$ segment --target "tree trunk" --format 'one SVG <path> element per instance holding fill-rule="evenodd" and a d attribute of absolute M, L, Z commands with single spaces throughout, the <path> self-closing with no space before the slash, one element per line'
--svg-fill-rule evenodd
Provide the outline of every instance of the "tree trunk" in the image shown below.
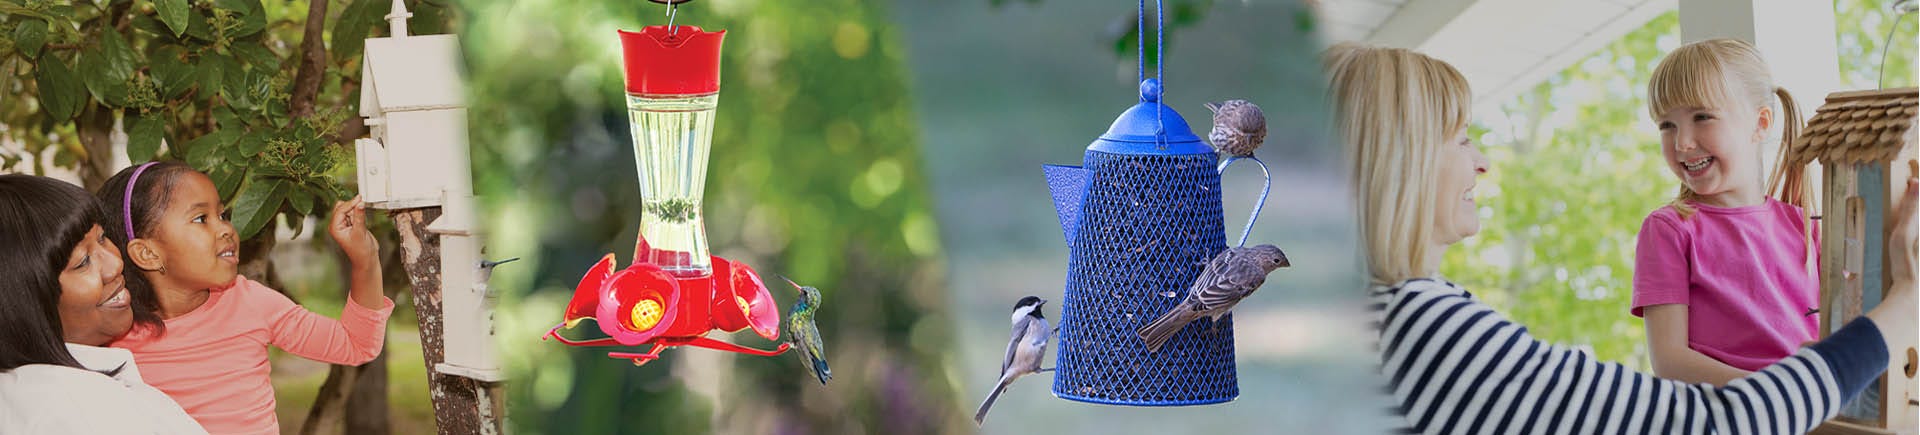
<path fill-rule="evenodd" d="M 339 410 L 353 392 L 355 381 L 362 368 L 338 365 L 331 365 L 329 374 L 320 389 L 300 431 L 300 435 L 314 435 L 322 428 L 336 426 L 341 414 Z"/>
<path fill-rule="evenodd" d="M 286 293 L 278 278 L 271 261 L 270 253 L 277 244 L 277 223 L 270 223 L 253 237 L 240 242 L 239 253 L 241 259 L 238 268 L 238 273 L 254 281 L 265 284 L 279 292 L 285 294 L 297 304 L 298 300 L 294 295 Z"/>
<path fill-rule="evenodd" d="M 324 77 L 327 65 L 325 44 L 322 38 L 328 5 L 328 1 L 310 1 L 309 6 L 308 17 L 303 26 L 303 35 L 300 47 L 300 66 L 296 72 L 289 102 L 289 114 L 296 118 L 306 118 L 314 113 L 315 100 Z"/>
<path fill-rule="evenodd" d="M 390 433 L 390 413 L 388 397 L 388 352 L 383 352 L 375 358 L 362 366 L 350 368 L 358 373 L 354 376 L 355 382 L 345 403 L 345 433 L 356 435 L 384 435 Z"/>
<path fill-rule="evenodd" d="M 97 191 L 116 170 L 113 166 L 113 147 L 112 138 L 115 128 L 114 110 L 95 104 L 88 104 L 75 121 L 77 131 L 84 153 L 78 161 L 78 174 L 84 187 L 89 191 Z"/>
<path fill-rule="evenodd" d="M 436 425 L 440 434 L 496 434 L 504 432 L 504 398 L 499 384 L 486 384 L 471 379 L 439 373 L 434 368 L 445 360 L 443 334 L 440 271 L 440 246 L 438 236 L 428 231 L 425 227 L 442 214 L 439 206 L 389 211 L 399 235 L 405 268 L 412 286 L 412 295 L 418 322 L 424 361 L 427 369 Z"/>
<path fill-rule="evenodd" d="M 391 413 L 388 395 L 388 357 L 391 351 L 384 351 L 373 360 L 359 367 L 359 376 L 346 403 L 345 416 L 345 433 L 355 435 L 385 435 L 391 433 Z M 389 240 L 383 240 L 389 243 L 382 243 L 382 272 L 383 293 L 390 299 L 398 300 L 398 292 L 405 287 L 403 270 L 398 261 L 400 257 Z M 390 336 L 384 349 L 391 349 L 392 340 Z M 395 283 L 396 277 L 403 282 Z"/>
<path fill-rule="evenodd" d="M 326 429 L 344 426 L 340 433 L 359 435 L 383 435 L 391 433 L 388 393 L 388 351 L 383 351 L 372 360 L 360 366 L 332 365 L 300 430 L 301 435 L 335 432 Z M 398 256 L 390 240 L 381 240 L 383 271 L 382 283 L 384 295 L 393 300 L 405 282 L 395 283 L 396 278 L 403 279 L 399 272 Z M 345 268 L 349 261 L 341 250 L 333 250 L 336 260 L 341 266 L 342 282 L 351 282 L 351 271 Z M 390 338 L 382 349 L 391 349 Z M 346 303 L 353 303 L 350 298 Z"/>

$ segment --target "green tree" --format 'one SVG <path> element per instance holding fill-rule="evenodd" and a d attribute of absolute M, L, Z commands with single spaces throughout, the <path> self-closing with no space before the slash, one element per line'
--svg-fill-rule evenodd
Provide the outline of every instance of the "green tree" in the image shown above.
<path fill-rule="evenodd" d="M 96 1 L 0 0 L 0 88 L 8 97 L 0 99 L 0 170 L 24 170 L 45 175 L 50 166 L 75 170 L 88 190 L 96 190 L 115 170 L 114 134 L 125 133 L 125 155 L 133 164 L 159 159 L 184 161 L 213 179 L 242 241 L 242 273 L 280 288 L 268 256 L 274 244 L 276 220 L 300 233 L 307 217 L 325 218 L 332 201 L 346 199 L 352 192 L 340 182 L 352 174 L 350 141 L 366 133 L 356 113 L 362 41 L 373 33 L 392 0 L 368 0 L 264 3 L 258 0 L 100 0 Z M 417 33 L 444 33 L 450 20 L 437 2 L 413 1 L 412 30 Z M 362 401 L 368 410 L 386 407 L 383 394 Z M 387 430 L 383 420 L 373 426 L 349 428 L 356 433 Z M 384 370 L 373 376 L 384 386 Z"/>
<path fill-rule="evenodd" d="M 715 254 L 751 265 L 773 284 L 780 274 L 823 289 L 824 305 L 817 317 L 836 376 L 826 388 L 807 376 L 796 356 L 746 357 L 681 347 L 642 367 L 606 357 L 603 349 L 572 348 L 535 338 L 559 320 L 578 278 L 604 253 L 616 253 L 623 267 L 632 261 L 640 204 L 624 102 L 621 56 L 615 30 L 666 24 L 666 8 L 646 2 L 534 1 L 467 2 L 470 25 L 465 40 L 470 66 L 476 189 L 485 201 L 493 255 L 527 257 L 528 261 L 497 272 L 494 286 L 504 289 L 500 318 L 513 383 L 507 391 L 517 431 L 565 433 L 941 433 L 966 425 L 948 363 L 953 321 L 945 305 L 941 249 L 921 160 L 901 41 L 885 2 L 694 2 L 679 8 L 675 23 L 728 30 L 705 205 L 707 231 Z M 762 348 L 774 345 L 749 333 L 714 333 L 722 339 Z M 770 287 L 784 308 L 797 294 L 782 283 Z M 598 335 L 589 323 L 567 333 L 580 338 Z"/>

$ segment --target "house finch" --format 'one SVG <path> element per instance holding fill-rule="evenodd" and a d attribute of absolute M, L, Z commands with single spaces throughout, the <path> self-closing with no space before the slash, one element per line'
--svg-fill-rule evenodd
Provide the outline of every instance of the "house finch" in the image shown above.
<path fill-rule="evenodd" d="M 1207 103 L 1206 107 L 1213 112 L 1212 129 L 1208 135 L 1209 142 L 1216 151 L 1228 157 L 1251 157 L 1264 141 L 1267 133 L 1265 116 L 1259 106 L 1244 100 L 1229 100 L 1219 104 Z"/>
<path fill-rule="evenodd" d="M 1212 259 L 1190 289 L 1188 296 L 1176 307 L 1138 331 L 1138 335 L 1145 341 L 1150 352 L 1156 352 L 1174 335 L 1186 325 L 1203 317 L 1211 317 L 1217 322 L 1239 302 L 1259 288 L 1271 271 L 1291 265 L 1284 253 L 1278 247 L 1263 244 L 1251 247 L 1237 247 L 1228 249 Z"/>

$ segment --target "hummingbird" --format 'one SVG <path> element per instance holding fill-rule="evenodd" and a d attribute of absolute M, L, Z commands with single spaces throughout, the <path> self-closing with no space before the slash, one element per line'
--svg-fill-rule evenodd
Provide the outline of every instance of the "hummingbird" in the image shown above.
<path fill-rule="evenodd" d="M 1267 275 L 1273 271 L 1291 265 L 1283 251 L 1272 245 L 1263 244 L 1251 247 L 1236 247 L 1227 249 L 1212 259 L 1190 288 L 1188 296 L 1178 306 L 1139 330 L 1138 335 L 1145 341 L 1150 352 L 1156 352 L 1184 326 L 1203 317 L 1211 317 L 1217 322 L 1239 302 L 1263 285 Z"/>
<path fill-rule="evenodd" d="M 1267 134 L 1265 115 L 1259 106 L 1245 100 L 1228 100 L 1221 103 L 1208 103 L 1204 106 L 1212 112 L 1212 128 L 1208 135 L 1209 144 L 1219 153 L 1223 155 L 1222 168 L 1234 159 L 1253 157 L 1255 151 L 1262 145 Z"/>
<path fill-rule="evenodd" d="M 1001 374 L 997 384 L 976 412 L 976 424 L 983 423 L 984 418 L 999 395 L 1014 381 L 1023 376 L 1053 370 L 1041 368 L 1048 341 L 1057 330 L 1050 328 L 1041 310 L 1047 301 L 1035 296 L 1026 296 L 1017 302 L 1011 317 L 1011 337 L 1002 363 Z"/>
<path fill-rule="evenodd" d="M 789 310 L 785 323 L 788 335 L 787 340 L 799 354 L 808 371 L 812 374 L 824 385 L 833 377 L 826 359 L 824 343 L 815 321 L 815 313 L 821 303 L 821 294 L 817 288 L 800 285 L 786 278 L 781 278 L 800 291 L 800 297 Z"/>

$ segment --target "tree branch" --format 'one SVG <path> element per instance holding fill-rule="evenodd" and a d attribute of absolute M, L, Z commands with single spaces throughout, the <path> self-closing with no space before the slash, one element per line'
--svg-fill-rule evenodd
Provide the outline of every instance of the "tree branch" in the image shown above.
<path fill-rule="evenodd" d="M 342 146 L 351 146 L 355 140 L 367 136 L 371 130 L 365 124 L 365 119 L 355 116 L 341 123 L 332 139 L 332 143 Z"/>
<path fill-rule="evenodd" d="M 310 4 L 299 53 L 301 61 L 297 70 L 289 102 L 290 115 L 295 118 L 304 118 L 313 114 L 315 102 L 327 65 L 323 34 L 328 1 L 310 1 Z"/>

